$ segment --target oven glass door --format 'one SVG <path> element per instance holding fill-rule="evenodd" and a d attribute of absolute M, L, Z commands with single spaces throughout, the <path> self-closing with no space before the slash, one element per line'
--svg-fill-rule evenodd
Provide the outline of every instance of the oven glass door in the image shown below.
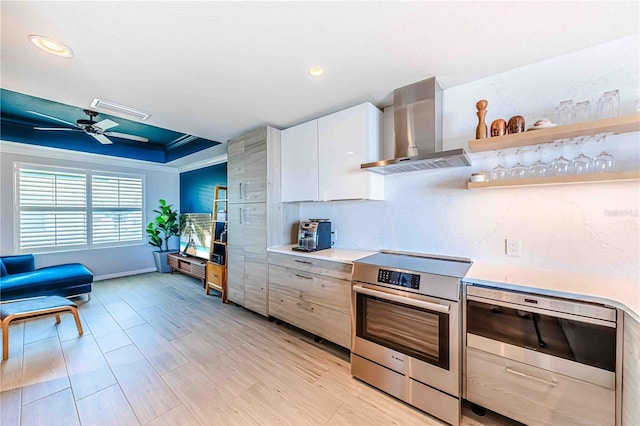
<path fill-rule="evenodd" d="M 430 364 L 449 370 L 449 314 L 410 305 L 409 300 L 406 304 L 366 294 L 356 293 L 356 335 L 361 338 L 402 353 Z"/>
<path fill-rule="evenodd" d="M 615 371 L 616 349 L 616 329 L 602 325 L 589 323 L 587 318 L 583 321 L 560 318 L 552 315 L 530 312 L 516 307 L 512 308 L 494 305 L 473 300 L 467 300 L 467 333 L 476 335 L 501 342 L 574 361 L 613 372 Z"/>

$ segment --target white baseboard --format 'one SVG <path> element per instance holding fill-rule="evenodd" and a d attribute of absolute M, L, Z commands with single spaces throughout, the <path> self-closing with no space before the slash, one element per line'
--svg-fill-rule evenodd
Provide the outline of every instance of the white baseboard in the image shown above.
<path fill-rule="evenodd" d="M 94 282 L 104 280 L 115 278 L 140 274 L 152 272 L 156 272 L 157 269 L 154 267 L 148 268 L 138 270 L 121 272 L 117 273 L 98 276 L 94 276 Z"/>

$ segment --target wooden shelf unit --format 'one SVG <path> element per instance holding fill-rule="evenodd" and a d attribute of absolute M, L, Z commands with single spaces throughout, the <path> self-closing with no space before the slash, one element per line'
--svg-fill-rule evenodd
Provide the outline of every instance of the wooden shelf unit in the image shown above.
<path fill-rule="evenodd" d="M 616 134 L 625 133 L 636 132 L 640 131 L 640 113 L 632 114 L 613 118 L 591 121 L 549 128 L 529 131 L 482 139 L 475 139 L 468 142 L 470 152 L 481 152 L 550 143 L 557 139 L 573 138 L 583 136 L 591 136 L 603 133 L 612 133 Z"/>
<path fill-rule="evenodd" d="M 621 181 L 629 181 L 640 180 L 640 171 L 628 171 L 624 172 L 615 172 L 595 174 L 556 176 L 535 178 L 529 178 L 482 182 L 467 182 L 467 189 L 480 189 L 501 188 L 521 186 L 537 186 L 567 184 L 576 184 Z"/>
<path fill-rule="evenodd" d="M 221 241 L 221 233 L 227 231 L 228 216 L 228 194 L 226 186 L 216 185 L 214 195 L 212 230 L 212 239 L 210 245 L 210 259 L 207 263 L 206 268 L 205 295 L 209 295 L 211 289 L 215 290 L 221 293 L 222 303 L 227 303 L 227 260 L 228 254 L 226 242 Z M 222 255 L 222 263 L 213 262 L 213 254 Z M 223 224 L 220 231 L 218 224 Z M 222 219 L 218 214 L 224 213 Z"/>

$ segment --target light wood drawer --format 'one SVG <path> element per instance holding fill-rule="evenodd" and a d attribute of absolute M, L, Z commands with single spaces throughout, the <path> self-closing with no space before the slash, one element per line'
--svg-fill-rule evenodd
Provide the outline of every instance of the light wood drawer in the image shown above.
<path fill-rule="evenodd" d="M 563 425 L 613 425 L 615 421 L 615 391 L 525 364 L 474 349 L 467 348 L 467 400 L 526 424 Z"/>
<path fill-rule="evenodd" d="M 269 265 L 269 287 L 271 291 L 276 291 L 294 298 L 313 303 L 349 314 L 350 314 L 351 281 L 344 280 L 287 268 L 275 265 Z"/>
<path fill-rule="evenodd" d="M 269 314 L 273 316 L 326 339 L 344 347 L 350 348 L 351 340 L 351 322 L 349 314 L 324 307 L 310 302 L 304 301 L 270 289 L 269 294 Z"/>
<path fill-rule="evenodd" d="M 222 287 L 224 280 L 224 271 L 225 267 L 221 265 L 210 262 L 208 262 L 206 268 L 206 282 L 218 286 Z"/>
<path fill-rule="evenodd" d="M 353 265 L 339 262 L 325 261 L 302 256 L 290 255 L 268 252 L 269 263 L 302 271 L 328 276 L 345 280 L 351 280 L 352 266 Z"/>

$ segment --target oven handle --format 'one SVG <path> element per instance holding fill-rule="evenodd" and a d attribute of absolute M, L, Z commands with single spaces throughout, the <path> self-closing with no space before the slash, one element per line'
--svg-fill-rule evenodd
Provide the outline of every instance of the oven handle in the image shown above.
<path fill-rule="evenodd" d="M 383 299 L 400 303 L 406 305 L 444 313 L 449 313 L 449 306 L 425 301 L 418 300 L 367 288 L 360 284 L 354 284 L 353 289 L 355 292 Z"/>
<path fill-rule="evenodd" d="M 541 378 L 528 374 L 521 372 L 510 367 L 506 367 L 506 372 L 525 378 L 526 378 L 540 382 L 550 386 L 556 387 L 559 385 L 558 384 L 557 380 L 553 379 L 550 381 Z"/>

